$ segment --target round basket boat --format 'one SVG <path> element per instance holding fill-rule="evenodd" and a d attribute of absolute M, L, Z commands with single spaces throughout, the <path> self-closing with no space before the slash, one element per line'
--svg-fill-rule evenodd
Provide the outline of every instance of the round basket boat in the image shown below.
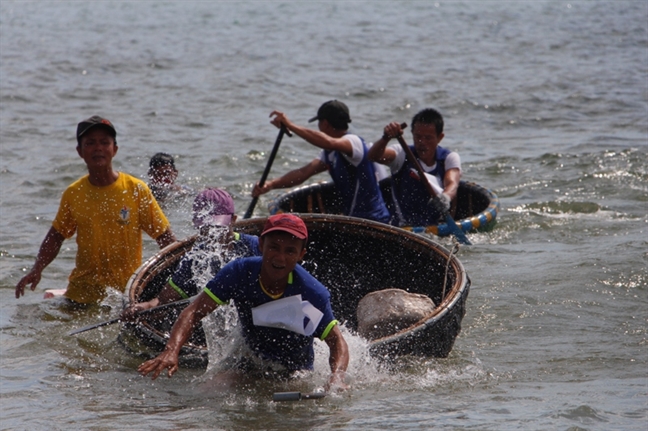
<path fill-rule="evenodd" d="M 500 208 L 499 198 L 492 191 L 472 182 L 461 181 L 457 192 L 457 206 L 453 216 L 460 229 L 465 233 L 473 231 L 489 231 L 496 225 L 496 218 Z M 286 212 L 326 214 L 342 214 L 341 202 L 332 182 L 328 181 L 298 187 L 277 197 L 268 204 L 269 214 L 274 214 Z M 444 222 L 437 225 L 423 226 L 406 226 L 401 228 L 418 233 L 430 233 L 441 237 L 451 235 L 450 227 Z M 383 198 L 392 213 L 391 179 L 386 179 L 379 182 Z"/>
<path fill-rule="evenodd" d="M 124 308 L 134 303 L 147 301 L 157 296 L 178 266 L 181 259 L 192 247 L 197 237 L 194 235 L 183 240 L 172 243 L 144 262 L 129 279 L 126 288 L 128 295 L 128 303 L 124 304 Z M 172 326 L 182 310 L 188 305 L 187 301 L 181 301 L 179 305 L 166 307 L 162 310 L 141 316 L 136 322 L 127 322 L 123 324 L 118 339 L 123 346 L 132 353 L 147 358 L 153 357 L 162 351 L 168 340 Z M 201 326 L 199 326 L 182 348 L 179 358 L 181 365 L 187 367 L 201 367 L 206 366 L 208 360 L 205 334 Z"/>
<path fill-rule="evenodd" d="M 428 296 L 436 305 L 433 311 L 414 324 L 395 333 L 369 342 L 371 353 L 381 358 L 409 355 L 447 358 L 461 329 L 470 282 L 462 264 L 452 253 L 430 238 L 384 224 L 351 217 L 331 215 L 300 214 L 309 231 L 308 250 L 302 265 L 329 289 L 334 313 L 337 319 L 353 332 L 358 326 L 356 310 L 361 299 L 369 293 L 391 288 L 398 288 L 408 292 Z M 191 248 L 196 237 L 192 237 L 169 246 L 143 264 L 131 279 L 128 285 L 130 302 L 139 302 L 155 296 L 184 254 Z M 148 315 L 137 323 L 124 325 L 121 338 L 145 345 L 153 355 L 162 350 L 168 339 L 170 328 L 179 310 L 175 310 L 168 316 Z M 207 362 L 207 349 L 202 328 L 185 345 L 181 353 L 181 362 L 186 366 L 205 366 Z M 235 223 L 235 231 L 256 235 L 260 234 L 266 218 L 254 218 Z"/>

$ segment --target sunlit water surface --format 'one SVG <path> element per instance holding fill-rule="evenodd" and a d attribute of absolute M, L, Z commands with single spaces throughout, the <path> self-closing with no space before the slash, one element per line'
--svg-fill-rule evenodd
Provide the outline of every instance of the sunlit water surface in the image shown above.
<path fill-rule="evenodd" d="M 648 425 L 647 335 L 648 235 L 648 6 L 643 2 L 231 2 L 5 2 L 0 2 L 0 168 L 2 216 L 0 220 L 0 385 L 2 429 L 260 429 L 645 430 Z M 334 97 L 345 101 L 351 109 L 353 130 L 373 142 L 389 121 L 407 121 L 422 107 L 435 106 L 446 116 L 445 145 L 461 153 L 465 178 L 494 190 L 503 205 L 494 231 L 469 235 L 474 245 L 460 248 L 459 256 L 473 282 L 462 330 L 448 359 L 403 358 L 389 367 L 368 355 L 365 342 L 343 327 L 351 348 L 350 391 L 312 402 L 272 403 L 273 391 L 311 391 L 325 384 L 327 373 L 327 346 L 317 343 L 316 371 L 293 382 L 255 381 L 226 392 L 208 390 L 210 371 L 182 369 L 171 379 L 150 380 L 136 374 L 142 359 L 126 352 L 117 341 L 119 326 L 109 326 L 69 338 L 68 330 L 117 316 L 123 297 L 115 292 L 101 306 L 80 312 L 68 309 L 57 300 L 43 301 L 43 289 L 63 288 L 74 263 L 75 241 L 67 241 L 36 290 L 16 301 L 13 286 L 32 264 L 65 187 L 84 173 L 84 166 L 74 150 L 75 123 L 95 113 L 111 118 L 118 130 L 117 168 L 146 179 L 148 158 L 160 150 L 176 156 L 181 182 L 197 190 L 208 185 L 226 188 L 234 197 L 240 217 L 248 207 L 251 187 L 260 177 L 277 132 L 267 119 L 275 108 L 304 125 L 321 103 Z M 313 159 L 318 151 L 296 137 L 284 139 L 270 176 L 282 174 Z M 179 238 L 192 234 L 188 200 L 165 208 Z M 261 199 L 254 215 L 263 216 L 273 193 Z M 156 244 L 147 239 L 146 256 L 154 254 Z"/>

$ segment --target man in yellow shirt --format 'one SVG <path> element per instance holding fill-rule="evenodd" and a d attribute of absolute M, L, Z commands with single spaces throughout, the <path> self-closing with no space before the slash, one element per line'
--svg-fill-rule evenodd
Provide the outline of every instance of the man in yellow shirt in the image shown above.
<path fill-rule="evenodd" d="M 16 299 L 24 294 L 25 286 L 31 283 L 30 290 L 35 290 L 44 269 L 57 255 L 65 239 L 72 237 L 76 232 L 78 248 L 75 267 L 70 276 L 65 297 L 77 303 L 98 303 L 105 297 L 107 288 L 113 288 L 123 292 L 130 276 L 140 266 L 142 258 L 142 231 L 154 238 L 161 248 L 175 241 L 168 221 L 149 189 L 144 182 L 127 174 L 113 170 L 112 161 L 117 152 L 116 131 L 111 122 L 98 116 L 94 116 L 79 123 L 77 129 L 77 152 L 87 165 L 88 173 L 68 187 L 63 194 L 57 215 L 41 246 L 33 268 L 16 285 Z"/>

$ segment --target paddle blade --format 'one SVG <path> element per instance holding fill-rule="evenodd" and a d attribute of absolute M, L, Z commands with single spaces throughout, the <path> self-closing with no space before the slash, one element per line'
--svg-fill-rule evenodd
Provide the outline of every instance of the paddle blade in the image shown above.
<path fill-rule="evenodd" d="M 472 245 L 472 244 L 467 237 L 463 231 L 456 223 L 446 208 L 444 203 L 437 197 L 431 197 L 429 201 L 428 200 L 428 205 L 433 206 L 435 210 L 441 214 L 447 224 L 451 234 L 454 235 L 458 242 L 465 245 Z"/>
<path fill-rule="evenodd" d="M 295 401 L 313 399 L 317 399 L 324 398 L 327 394 L 324 392 L 309 393 L 293 392 L 277 392 L 273 394 L 273 401 L 277 402 L 290 401 Z"/>
<path fill-rule="evenodd" d="M 455 221 L 447 211 L 445 215 L 446 222 L 449 228 L 452 233 L 456 238 L 459 243 L 466 245 L 473 245 L 469 240 L 465 234 L 457 225 Z"/>
<path fill-rule="evenodd" d="M 299 401 L 301 398 L 301 393 L 299 392 L 277 392 L 273 394 L 273 401 L 277 402 L 288 401 Z"/>

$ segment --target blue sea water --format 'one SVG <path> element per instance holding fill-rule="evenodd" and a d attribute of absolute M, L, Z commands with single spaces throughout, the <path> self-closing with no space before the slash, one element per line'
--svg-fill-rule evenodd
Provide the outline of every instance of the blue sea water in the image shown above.
<path fill-rule="evenodd" d="M 638 1 L 487 1 L 293 2 L 7 1 L 0 2 L 0 290 L 1 429 L 316 429 L 645 430 L 648 425 L 648 231 L 648 5 Z M 175 155 L 181 182 L 197 190 L 208 185 L 224 187 L 234 196 L 240 216 L 249 205 L 251 187 L 260 177 L 277 133 L 267 117 L 276 108 L 303 125 L 323 101 L 341 99 L 350 107 L 353 131 L 372 142 L 389 121 L 408 121 L 421 108 L 432 106 L 443 112 L 446 122 L 444 145 L 461 153 L 464 177 L 497 192 L 503 206 L 494 231 L 470 235 L 473 246 L 460 248 L 459 256 L 473 282 L 461 333 L 449 358 L 404 361 L 397 371 L 386 371 L 368 357 L 362 340 L 350 335 L 352 391 L 315 402 L 276 404 L 268 399 L 276 384 L 261 384 L 225 394 L 196 392 L 202 371 L 183 369 L 174 378 L 151 381 L 136 374 L 140 359 L 123 351 L 116 342 L 117 327 L 106 327 L 72 339 L 64 333 L 78 326 L 113 317 L 122 298 L 110 297 L 105 307 L 80 316 L 42 299 L 43 289 L 64 288 L 77 248 L 68 240 L 35 291 L 15 300 L 14 285 L 32 264 L 66 186 L 86 172 L 74 148 L 74 129 L 80 120 L 96 113 L 112 119 L 118 131 L 117 169 L 145 178 L 149 157 L 161 150 Z M 270 176 L 280 175 L 317 157 L 317 150 L 295 137 L 284 139 Z M 187 204 L 166 209 L 178 236 L 193 234 Z M 305 385 L 319 386 L 326 376 L 326 346 L 320 346 L 315 374 Z M 273 193 L 262 198 L 254 215 L 263 216 Z M 145 254 L 152 255 L 157 247 L 149 239 Z"/>

